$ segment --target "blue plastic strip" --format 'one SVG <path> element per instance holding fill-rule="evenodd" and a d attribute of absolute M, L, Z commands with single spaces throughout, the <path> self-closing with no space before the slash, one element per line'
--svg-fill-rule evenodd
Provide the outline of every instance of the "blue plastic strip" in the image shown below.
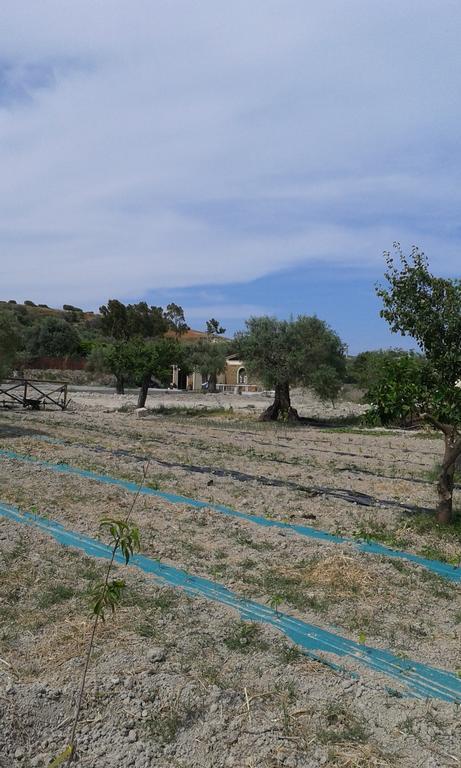
<path fill-rule="evenodd" d="M 378 543 L 353 539 L 329 533 L 309 526 L 299 525 L 241 512 L 220 504 L 198 500 L 185 496 L 161 491 L 144 486 L 139 493 L 143 495 L 157 497 L 174 504 L 181 504 L 200 509 L 210 509 L 219 513 L 265 527 L 282 529 L 290 531 L 303 536 L 335 544 L 350 544 L 357 550 L 368 554 L 385 556 L 408 561 L 425 568 L 450 581 L 461 582 L 461 568 L 447 563 L 422 557 L 418 555 L 401 550 L 395 550 Z M 38 465 L 55 472 L 83 477 L 87 479 L 110 485 L 118 486 L 130 492 L 138 492 L 139 485 L 132 482 L 78 468 L 65 463 L 57 464 L 29 456 L 6 450 L 0 450 L 0 457 Z"/>
<path fill-rule="evenodd" d="M 224 586 L 210 580 L 192 575 L 187 572 L 142 555 L 134 555 L 130 562 L 162 584 L 181 588 L 190 596 L 200 596 L 230 607 L 238 611 L 243 619 L 267 624 L 282 632 L 308 654 L 329 653 L 341 658 L 349 658 L 375 671 L 398 681 L 410 695 L 420 698 L 435 698 L 449 702 L 461 702 L 461 680 L 455 674 L 407 659 L 400 658 L 385 650 L 378 649 L 350 640 L 332 632 L 307 623 L 257 602 L 241 598 Z M 15 522 L 37 527 L 65 546 L 76 547 L 87 555 L 109 559 L 112 553 L 112 548 L 97 540 L 66 528 L 60 523 L 21 511 L 10 505 L 0 504 L 0 514 Z M 126 562 L 119 551 L 114 559 L 120 563 Z"/>

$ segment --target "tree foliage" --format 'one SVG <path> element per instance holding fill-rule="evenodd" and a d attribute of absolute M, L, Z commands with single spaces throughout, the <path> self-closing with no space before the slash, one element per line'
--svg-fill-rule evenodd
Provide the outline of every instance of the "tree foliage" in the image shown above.
<path fill-rule="evenodd" d="M 148 340 L 137 337 L 126 341 L 117 341 L 105 347 L 94 356 L 96 365 L 103 365 L 116 377 L 118 393 L 123 393 L 125 383 L 142 387 L 143 391 L 148 389 L 153 378 L 157 379 L 161 384 L 168 384 L 171 378 L 171 364 L 178 364 L 181 359 L 182 351 L 176 339 L 164 338 Z"/>
<path fill-rule="evenodd" d="M 175 332 L 176 337 L 180 337 L 189 330 L 189 327 L 185 320 L 184 311 L 182 307 L 174 303 L 169 303 L 163 315 L 164 319 L 166 322 L 169 329 Z"/>
<path fill-rule="evenodd" d="M 190 365 L 196 370 L 198 370 L 208 383 L 208 392 L 216 392 L 217 376 L 224 371 L 229 350 L 229 345 L 225 341 L 221 341 L 210 339 L 202 339 L 190 346 L 188 354 Z"/>
<path fill-rule="evenodd" d="M 127 340 L 139 336 L 145 338 L 153 338 L 163 335 L 168 328 L 168 322 L 161 307 L 153 306 L 148 306 L 146 302 L 141 302 L 134 304 L 125 305 L 117 299 L 110 299 L 107 304 L 100 307 L 101 318 L 100 322 L 102 331 L 105 335 L 117 340 Z"/>
<path fill-rule="evenodd" d="M 384 303 L 380 315 L 387 320 L 392 331 L 415 339 L 424 358 L 399 358 L 386 366 L 382 380 L 371 391 L 376 412 L 385 424 L 399 418 L 416 418 L 426 421 L 443 433 L 445 440 L 445 453 L 438 481 L 439 502 L 437 516 L 440 522 L 452 521 L 452 503 L 455 463 L 461 452 L 461 335 L 461 281 L 437 277 L 431 274 L 426 256 L 415 247 L 409 257 L 404 256 L 399 244 L 394 244 L 394 254 L 386 253 L 387 270 L 385 274 L 387 286 L 377 286 L 377 293 Z"/>
<path fill-rule="evenodd" d="M 31 358 L 36 357 L 69 357 L 77 355 L 81 352 L 81 348 L 80 337 L 76 329 L 70 324 L 64 320 L 53 317 L 48 317 L 39 323 L 36 323 L 28 332 L 26 340 L 26 355 Z"/>
<path fill-rule="evenodd" d="M 226 330 L 220 323 L 217 319 L 212 318 L 206 322 L 207 334 L 211 336 L 222 335 L 224 334 Z"/>
<path fill-rule="evenodd" d="M 0 311 L 0 380 L 9 374 L 13 365 L 21 343 L 21 336 L 16 322 L 12 313 L 5 311 Z"/>
<path fill-rule="evenodd" d="M 423 356 L 403 353 L 398 357 L 391 357 L 384 361 L 377 372 L 376 377 L 366 393 L 367 400 L 372 403 L 372 409 L 367 415 L 367 421 L 372 424 L 395 425 L 402 427 L 411 426 L 426 409 L 429 401 L 432 397 L 432 385 L 430 373 L 427 362 Z"/>
<path fill-rule="evenodd" d="M 247 330 L 236 335 L 236 350 L 252 376 L 262 381 L 266 387 L 275 390 L 274 404 L 263 414 L 263 419 L 290 418 L 297 419 L 297 414 L 290 404 L 290 386 L 303 386 L 313 389 L 320 397 L 334 399 L 339 392 L 345 371 L 345 347 L 338 336 L 325 322 L 314 316 L 301 315 L 295 320 L 281 320 L 267 316 L 250 318 L 246 323 Z"/>
<path fill-rule="evenodd" d="M 169 304 L 165 312 L 161 307 L 149 306 L 144 302 L 130 305 L 126 305 L 115 299 L 110 299 L 108 303 L 100 308 L 101 316 L 101 327 L 104 333 L 113 340 L 104 354 L 109 369 L 116 377 L 118 393 L 123 394 L 125 382 L 133 381 L 141 387 L 138 402 L 139 407 L 144 407 L 150 382 L 153 376 L 163 382 L 169 382 L 171 377 L 171 364 L 179 362 L 180 354 L 176 339 L 189 328 L 185 322 L 183 309 L 179 305 Z M 175 339 L 164 338 L 167 330 L 174 330 Z"/>
<path fill-rule="evenodd" d="M 347 380 L 355 384 L 362 389 L 369 390 L 378 382 L 382 379 L 384 370 L 388 363 L 403 356 L 410 354 L 404 350 L 397 348 L 392 349 L 380 349 L 361 352 L 348 361 L 347 370 Z"/>

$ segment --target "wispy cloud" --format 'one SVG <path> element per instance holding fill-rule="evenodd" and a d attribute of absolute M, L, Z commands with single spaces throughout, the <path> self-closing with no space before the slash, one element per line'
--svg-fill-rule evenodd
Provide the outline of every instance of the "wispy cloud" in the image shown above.
<path fill-rule="evenodd" d="M 213 317 L 219 319 L 220 322 L 225 322 L 229 320 L 235 320 L 242 321 L 252 316 L 258 316 L 270 313 L 270 310 L 261 305 L 243 304 L 228 304 L 221 303 L 217 304 L 191 306 L 185 305 L 185 314 L 187 318 L 191 320 L 198 319 L 209 319 Z"/>
<path fill-rule="evenodd" d="M 327 0 L 313 5 L 302 0 L 246 0 L 157 3 L 146 0 L 81 0 L 77 3 L 47 0 L 35 5 L 25 0 L 5 0 L 2 6 L 0 84 L 0 281 L 4 297 L 97 306 L 109 296 L 136 297 L 157 290 L 252 280 L 284 268 L 314 263 L 374 267 L 394 239 L 422 245 L 440 270 L 459 270 L 460 146 L 459 142 L 460 104 L 459 31 L 461 5 L 451 0 L 419 0 L 417 14 L 412 1 Z"/>

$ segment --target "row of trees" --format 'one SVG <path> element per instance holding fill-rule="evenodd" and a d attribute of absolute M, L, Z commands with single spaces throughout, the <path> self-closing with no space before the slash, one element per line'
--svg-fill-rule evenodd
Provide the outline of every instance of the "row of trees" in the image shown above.
<path fill-rule="evenodd" d="M 214 317 L 207 321 L 207 334 L 196 343 L 184 343 L 183 337 L 189 329 L 181 306 L 171 303 L 165 309 L 142 302 L 126 305 L 113 298 L 100 308 L 100 314 L 87 320 L 81 311 L 38 315 L 24 306 L 11 303 L 0 313 L 0 343 L 1 375 L 5 377 L 15 364 L 19 368 L 35 358 L 86 358 L 86 366 L 90 370 L 102 373 L 111 373 L 115 376 L 117 392 L 123 393 L 126 385 L 140 385 L 139 406 L 144 406 L 150 384 L 166 385 L 170 383 L 172 365 L 178 365 L 184 373 L 198 370 L 208 379 L 210 392 L 216 391 L 217 377 L 224 369 L 229 349 L 229 342 L 220 340 L 225 330 Z"/>

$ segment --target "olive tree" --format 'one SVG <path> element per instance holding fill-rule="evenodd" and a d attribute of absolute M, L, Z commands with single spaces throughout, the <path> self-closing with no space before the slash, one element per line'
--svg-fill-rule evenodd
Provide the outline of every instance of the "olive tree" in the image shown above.
<path fill-rule="evenodd" d="M 217 376 L 225 370 L 229 347 L 226 342 L 211 338 L 209 339 L 201 339 L 196 343 L 190 346 L 189 351 L 189 357 L 190 365 L 196 370 L 198 370 L 208 383 L 208 392 L 213 393 L 217 391 Z"/>
<path fill-rule="evenodd" d="M 444 435 L 445 449 L 437 484 L 439 498 L 436 516 L 439 522 L 448 523 L 453 519 L 452 503 L 456 460 L 461 454 L 461 280 L 436 277 L 430 273 L 427 258 L 414 246 L 409 257 L 404 255 L 399 244 L 395 242 L 393 255 L 385 253 L 387 268 L 385 275 L 387 285 L 378 285 L 376 290 L 383 303 L 381 315 L 389 324 L 392 332 L 414 338 L 422 354 L 422 358 L 399 358 L 388 363 L 383 379 L 371 392 L 376 411 L 384 424 L 409 415 L 415 420 L 425 421 Z"/>
<path fill-rule="evenodd" d="M 325 322 L 314 316 L 300 315 L 297 319 L 283 320 L 267 316 L 250 318 L 246 323 L 247 330 L 236 334 L 236 351 L 243 360 L 251 375 L 261 380 L 267 388 L 274 389 L 275 393 L 274 401 L 259 418 L 265 421 L 281 419 L 295 421 L 299 419 L 297 411 L 291 406 L 290 393 L 290 386 L 302 386 L 310 388 L 322 398 L 334 400 L 339 392 L 345 371 L 345 347 L 338 336 Z"/>

